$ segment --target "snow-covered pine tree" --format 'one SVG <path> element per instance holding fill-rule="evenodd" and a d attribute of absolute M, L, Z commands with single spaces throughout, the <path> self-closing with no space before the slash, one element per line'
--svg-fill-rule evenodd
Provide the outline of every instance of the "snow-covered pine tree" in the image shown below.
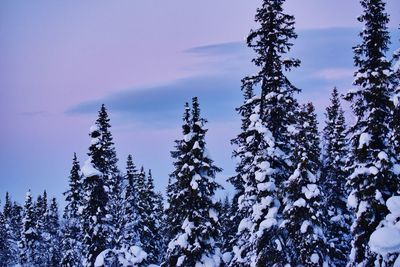
<path fill-rule="evenodd" d="M 45 189 L 42 195 L 38 195 L 36 202 L 34 206 L 35 214 L 36 229 L 38 238 L 36 244 L 37 244 L 36 249 L 35 258 L 36 256 L 35 263 L 39 266 L 44 266 L 48 263 L 48 259 L 49 255 L 48 252 L 51 246 L 50 241 L 49 235 L 47 231 L 48 219 L 48 206 L 47 193 Z"/>
<path fill-rule="evenodd" d="M 14 207 L 12 203 L 8 192 L 6 192 L 5 202 L 3 208 L 3 216 L 5 231 L 5 236 L 4 247 L 3 256 L 6 255 L 8 256 L 3 259 L 6 266 L 12 266 L 18 264 L 18 256 L 19 252 L 18 245 L 20 238 L 21 224 L 15 224 L 14 215 Z M 19 214 L 18 219 L 21 220 L 21 216 Z M 4 262 L 1 259 L 0 262 Z"/>
<path fill-rule="evenodd" d="M 35 266 L 36 262 L 37 251 L 36 250 L 38 237 L 35 220 L 35 212 L 31 192 L 29 191 L 27 192 L 24 207 L 23 226 L 22 230 L 21 241 L 19 245 L 20 251 L 20 264 L 23 266 Z"/>
<path fill-rule="evenodd" d="M 351 218 L 350 213 L 347 207 L 347 200 L 348 191 L 346 188 L 347 175 L 346 168 L 348 153 L 348 149 L 346 137 L 346 127 L 344 113 L 341 106 L 339 94 L 336 86 L 332 92 L 330 105 L 326 109 L 325 118 L 325 126 L 323 130 L 323 164 L 321 178 L 321 186 L 324 193 L 324 208 L 326 215 L 326 228 L 325 235 L 329 244 L 329 255 L 332 262 L 338 266 L 344 266 L 348 260 L 348 252 L 350 249 L 350 232 Z"/>
<path fill-rule="evenodd" d="M 83 184 L 84 196 L 83 207 L 81 216 L 82 226 L 82 230 L 84 235 L 83 239 L 84 255 L 84 266 L 91 267 L 93 266 L 98 255 L 107 248 L 110 230 L 107 206 L 108 202 L 108 195 L 105 189 L 106 187 L 103 173 L 98 170 L 95 166 L 95 160 L 92 158 L 101 159 L 103 154 L 102 148 L 101 134 L 97 126 L 92 126 L 90 131 L 91 143 L 89 157 L 85 162 L 81 169 L 84 176 Z"/>
<path fill-rule="evenodd" d="M 235 254 L 230 266 L 256 265 L 261 266 L 271 266 L 284 262 L 289 249 L 284 246 L 284 235 L 279 228 L 282 215 L 282 193 L 283 181 L 288 178 L 292 170 L 290 159 L 293 143 L 290 130 L 295 122 L 295 111 L 297 103 L 292 95 L 299 90 L 293 86 L 284 73 L 299 65 L 301 61 L 291 58 L 284 58 L 292 46 L 291 40 L 297 37 L 294 31 L 294 17 L 284 13 L 283 6 L 284 0 L 264 0 L 261 7 L 257 11 L 255 19 L 260 26 L 256 29 L 251 31 L 247 39 L 247 45 L 255 50 L 257 56 L 252 60 L 259 69 L 256 75 L 245 77 L 242 81 L 242 88 L 245 94 L 245 102 L 239 110 L 242 117 L 242 132 L 235 141 L 238 146 L 233 155 L 240 160 L 236 168 L 244 189 L 242 195 L 237 197 L 239 201 L 239 212 L 242 219 L 238 227 L 237 240 L 234 250 Z M 255 93 L 257 88 L 261 89 L 260 95 Z"/>
<path fill-rule="evenodd" d="M 82 265 L 81 259 L 82 257 L 82 242 L 83 236 L 81 227 L 80 216 L 83 203 L 83 193 L 84 195 L 79 163 L 76 154 L 74 153 L 72 165 L 69 178 L 69 189 L 64 193 L 66 205 L 63 214 L 64 224 L 62 238 L 62 255 L 60 265 L 64 267 L 72 267 L 76 266 L 78 267 Z"/>
<path fill-rule="evenodd" d="M 123 226 L 121 240 L 118 242 L 122 248 L 127 249 L 133 246 L 138 245 L 140 246 L 139 230 L 140 224 L 137 204 L 138 198 L 136 185 L 136 181 L 138 174 L 136 168 L 133 162 L 132 155 L 128 155 L 127 162 L 125 179 L 126 189 L 125 187 L 124 197 L 123 214 L 124 212 L 123 221 Z"/>
<path fill-rule="evenodd" d="M 0 211 L 0 266 L 11 266 L 12 263 L 13 265 L 12 253 L 11 246 L 7 229 L 7 222 L 4 215 Z M 8 193 L 7 193 L 6 198 L 7 200 L 8 194 Z"/>
<path fill-rule="evenodd" d="M 109 221 L 108 226 L 108 231 L 107 246 L 111 248 L 116 247 L 118 238 L 116 234 L 120 233 L 120 229 L 115 228 L 121 225 L 121 213 L 122 209 L 120 209 L 123 201 L 122 194 L 122 176 L 119 171 L 117 165 L 118 160 L 117 158 L 112 135 L 110 129 L 111 128 L 110 121 L 105 105 L 103 103 L 98 113 L 98 117 L 95 124 L 95 127 L 99 135 L 96 138 L 96 146 L 90 146 L 88 155 L 91 157 L 93 166 L 103 174 L 102 178 L 107 189 L 107 193 L 109 198 L 106 209 L 108 210 L 107 220 Z"/>
<path fill-rule="evenodd" d="M 176 212 L 177 222 L 183 221 L 176 235 L 171 241 L 168 246 L 167 254 L 162 266 L 204 266 L 217 267 L 221 264 L 220 251 L 216 243 L 219 233 L 217 206 L 213 198 L 215 191 L 220 187 L 215 181 L 215 175 L 222 170 L 214 165 L 212 160 L 209 156 L 206 149 L 205 135 L 207 131 L 204 127 L 206 120 L 200 117 L 200 110 L 197 98 L 195 96 L 192 100 L 192 111 L 189 115 L 188 105 L 185 106 L 184 125 L 184 135 L 183 140 L 177 142 L 177 151 L 171 152 L 174 160 L 175 171 L 171 175 L 171 179 L 174 183 L 174 189 L 170 191 L 169 202 L 169 213 L 173 210 Z"/>
<path fill-rule="evenodd" d="M 232 256 L 231 254 L 232 250 L 233 240 L 235 240 L 235 236 L 237 227 L 234 220 L 234 215 L 236 210 L 233 210 L 231 202 L 228 196 L 226 196 L 223 201 L 219 201 L 218 206 L 218 211 L 220 215 L 220 224 L 221 230 L 220 228 L 221 235 L 219 241 L 221 244 L 221 249 L 223 253 L 223 260 L 225 265 L 229 264 Z"/>
<path fill-rule="evenodd" d="M 159 228 L 161 223 L 160 212 L 160 203 L 159 196 L 155 191 L 154 184 L 154 180 L 152 176 L 151 170 L 149 169 L 145 187 L 147 191 L 146 208 L 147 206 L 145 215 L 144 224 L 150 231 L 151 237 L 149 237 L 143 247 L 143 248 L 148 254 L 147 261 L 151 263 L 159 263 L 159 256 L 162 252 L 160 251 L 162 238 L 160 234 Z M 162 205 L 161 207 L 161 214 L 162 212 Z"/>
<path fill-rule="evenodd" d="M 46 266 L 52 267 L 56 267 L 60 266 L 61 258 L 61 232 L 59 219 L 57 199 L 53 197 L 50 202 L 48 213 L 47 224 L 45 227 L 46 232 L 48 236 L 48 249 L 47 253 L 48 255 L 47 262 Z"/>
<path fill-rule="evenodd" d="M 11 218 L 12 208 L 12 203 L 8 192 L 6 192 L 5 201 L 3 208 L 3 214 L 5 219 Z"/>
<path fill-rule="evenodd" d="M 352 157 L 353 165 L 349 168 L 350 174 L 347 182 L 351 188 L 348 204 L 352 207 L 355 214 L 355 219 L 351 230 L 353 235 L 349 266 L 391 266 L 394 260 L 393 256 L 381 257 L 371 251 L 368 244 L 371 234 L 388 213 L 385 203 L 387 199 L 394 195 L 398 190 L 400 182 L 399 177 L 393 172 L 392 163 L 393 156 L 390 146 L 389 134 L 390 130 L 389 125 L 391 116 L 390 87 L 391 66 L 385 55 L 387 51 L 390 40 L 387 24 L 389 19 L 385 9 L 385 2 L 381 0 L 360 0 L 364 13 L 357 19 L 365 25 L 360 34 L 362 43 L 354 47 L 354 63 L 357 68 L 354 81 L 355 89 L 348 92 L 346 99 L 350 101 L 356 118 L 355 123 L 350 130 L 351 135 Z"/>
<path fill-rule="evenodd" d="M 392 132 L 391 136 L 394 153 L 397 157 L 396 159 L 398 166 L 400 163 L 400 48 L 395 51 L 393 58 L 393 73 L 394 71 L 393 80 L 393 93 L 392 100 L 394 108 L 392 112 L 391 127 Z M 400 166 L 399 166 L 397 171 L 400 175 Z"/>
<path fill-rule="evenodd" d="M 180 184 L 177 178 L 180 171 L 185 164 L 184 159 L 185 155 L 189 152 L 190 148 L 188 144 L 190 140 L 191 127 L 190 126 L 190 108 L 188 103 L 185 103 L 185 108 L 183 118 L 182 133 L 183 131 L 183 139 L 179 140 L 175 140 L 175 151 L 171 151 L 171 155 L 175 160 L 174 164 L 175 170 L 171 175 L 170 173 L 167 189 L 167 203 L 165 211 L 165 215 L 163 232 L 164 240 L 164 245 L 167 249 L 170 241 L 177 235 L 184 220 L 184 214 L 180 213 L 183 203 L 176 197 L 179 193 L 179 186 Z"/>
<path fill-rule="evenodd" d="M 293 131 L 297 146 L 296 146 L 292 160 L 296 168 L 292 174 L 285 183 L 286 188 L 285 191 L 283 216 L 284 220 L 282 227 L 287 231 L 287 235 L 286 246 L 290 248 L 288 263 L 292 266 L 328 266 L 329 260 L 327 253 L 328 248 L 323 231 L 323 205 L 322 192 L 320 184 L 320 155 L 319 138 L 317 126 L 317 120 L 313 105 L 309 103 L 300 108 L 298 112 L 298 123 Z"/>
<path fill-rule="evenodd" d="M 156 258 L 156 262 L 160 264 L 163 260 L 165 252 L 166 252 L 167 248 L 165 245 L 164 238 L 164 233 L 163 229 L 164 225 L 164 203 L 163 205 L 164 200 L 163 196 L 161 192 L 157 192 L 155 196 L 154 209 L 154 215 L 156 222 L 156 235 L 158 239 L 157 240 L 157 251 L 158 253 Z"/>

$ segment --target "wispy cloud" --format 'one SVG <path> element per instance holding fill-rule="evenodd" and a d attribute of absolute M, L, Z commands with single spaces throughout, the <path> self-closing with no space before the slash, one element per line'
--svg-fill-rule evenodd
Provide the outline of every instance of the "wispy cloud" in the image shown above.
<path fill-rule="evenodd" d="M 318 72 L 314 73 L 314 77 L 324 79 L 328 81 L 333 81 L 347 79 L 353 77 L 354 72 L 354 68 L 326 68 L 328 69 L 324 69 L 317 71 Z"/>

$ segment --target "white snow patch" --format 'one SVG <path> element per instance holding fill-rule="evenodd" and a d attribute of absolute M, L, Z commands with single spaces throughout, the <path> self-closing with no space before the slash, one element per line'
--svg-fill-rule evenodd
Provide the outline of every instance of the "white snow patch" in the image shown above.
<path fill-rule="evenodd" d="M 319 261 L 319 255 L 315 253 L 312 254 L 310 259 L 312 263 L 317 264 Z"/>
<path fill-rule="evenodd" d="M 369 133 L 362 133 L 359 138 L 359 144 L 358 149 L 359 149 L 363 148 L 366 144 L 367 146 L 371 140 L 371 137 Z"/>
<path fill-rule="evenodd" d="M 301 233 L 306 233 L 309 226 L 311 225 L 309 221 L 307 220 L 305 221 L 303 221 L 303 222 L 300 229 Z"/>
<path fill-rule="evenodd" d="M 82 172 L 85 177 L 101 176 L 103 174 L 95 168 L 92 164 L 92 159 L 90 156 L 85 162 L 82 168 L 81 169 Z"/>

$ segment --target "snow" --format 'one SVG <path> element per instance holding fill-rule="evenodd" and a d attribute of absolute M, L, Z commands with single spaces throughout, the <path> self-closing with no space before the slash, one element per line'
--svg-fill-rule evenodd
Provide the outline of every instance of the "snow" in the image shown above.
<path fill-rule="evenodd" d="M 393 168 L 392 170 L 394 174 L 399 175 L 400 175 L 400 165 L 399 164 L 395 164 L 394 163 Z"/>
<path fill-rule="evenodd" d="M 227 264 L 231 261 L 233 256 L 232 257 L 232 253 L 228 252 L 225 252 L 222 256 L 222 258 L 223 262 Z"/>
<path fill-rule="evenodd" d="M 293 203 L 294 206 L 299 207 L 305 207 L 306 205 L 306 201 L 302 198 L 301 198 L 297 200 Z"/>
<path fill-rule="evenodd" d="M 350 208 L 355 208 L 353 209 L 357 208 L 358 202 L 358 198 L 356 196 L 356 192 L 353 190 L 349 195 L 348 197 L 347 204 Z"/>
<path fill-rule="evenodd" d="M 302 190 L 302 192 L 308 200 L 319 195 L 320 194 L 320 190 L 319 190 L 317 185 L 315 184 L 308 184 L 305 188 L 303 185 Z"/>
<path fill-rule="evenodd" d="M 300 229 L 301 233 L 306 233 L 309 226 L 311 225 L 309 221 L 307 220 L 305 221 L 303 221 L 303 222 Z"/>
<path fill-rule="evenodd" d="M 177 266 L 181 266 L 184 261 L 185 257 L 186 256 L 180 256 L 177 261 Z"/>
<path fill-rule="evenodd" d="M 400 225 L 399 221 L 400 217 L 400 196 L 393 196 L 387 200 L 386 205 L 390 212 L 374 232 L 370 235 L 369 245 L 372 251 L 376 253 L 380 254 L 384 256 L 390 253 L 400 253 Z M 398 257 L 394 266 L 400 265 L 400 261 Z"/>
<path fill-rule="evenodd" d="M 315 253 L 312 254 L 310 259 L 312 263 L 317 264 L 319 261 L 319 255 Z"/>
<path fill-rule="evenodd" d="M 210 210 L 209 208 L 209 217 L 212 218 L 216 223 L 218 220 L 218 213 L 215 209 L 211 208 Z"/>
<path fill-rule="evenodd" d="M 386 203 L 387 207 L 391 213 L 395 216 L 399 216 L 400 218 L 400 196 L 394 196 L 390 198 L 389 198 Z"/>
<path fill-rule="evenodd" d="M 257 189 L 260 191 L 267 191 L 271 192 L 275 190 L 276 187 L 274 182 L 265 182 L 267 183 L 263 183 L 257 184 Z"/>
<path fill-rule="evenodd" d="M 130 250 L 120 249 L 121 250 L 113 249 L 107 249 L 103 251 L 97 256 L 95 260 L 94 267 L 104 267 L 108 265 L 107 260 L 108 257 L 117 256 L 118 264 L 118 266 L 127 267 L 129 266 L 132 267 L 138 266 L 141 263 L 147 258 L 147 253 L 141 248 L 137 246 L 133 246 L 128 249 Z"/>
<path fill-rule="evenodd" d="M 193 151 L 195 149 L 199 149 L 200 150 L 201 149 L 200 145 L 198 141 L 196 141 L 193 146 Z"/>
<path fill-rule="evenodd" d="M 360 149 L 364 147 L 366 145 L 368 145 L 371 140 L 371 138 L 370 134 L 366 133 L 362 133 L 359 138 L 359 144 L 358 149 Z"/>
<path fill-rule="evenodd" d="M 369 245 L 372 251 L 373 251 L 380 254 L 385 255 L 389 253 L 400 252 L 400 229 L 393 227 L 383 227 L 378 229 L 373 232 L 370 238 Z"/>
<path fill-rule="evenodd" d="M 92 164 L 92 159 L 90 156 L 85 162 L 82 168 L 81 169 L 82 172 L 85 177 L 101 176 L 102 174 L 101 172 L 94 168 L 94 166 Z"/>

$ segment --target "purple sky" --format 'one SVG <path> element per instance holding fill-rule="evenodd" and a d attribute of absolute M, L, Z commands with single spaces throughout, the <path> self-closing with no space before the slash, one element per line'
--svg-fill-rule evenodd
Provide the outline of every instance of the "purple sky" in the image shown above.
<path fill-rule="evenodd" d="M 203 113 L 210 121 L 208 139 L 209 149 L 217 164 L 225 169 L 220 179 L 233 174 L 234 161 L 230 159 L 232 148 L 228 141 L 239 132 L 239 120 L 233 108 L 241 104 L 239 84 L 240 78 L 254 70 L 250 64 L 251 53 L 242 43 L 254 23 L 253 18 L 260 1 L 236 0 L 213 0 L 193 1 L 181 0 L 159 1 L 152 0 L 140 1 L 77 1 L 28 1 L 2 0 L 0 5 L 0 120 L 2 127 L 0 142 L 0 199 L 4 198 L 5 191 L 10 191 L 15 199 L 20 200 L 30 187 L 35 194 L 46 188 L 50 194 L 61 198 L 61 192 L 65 191 L 73 152 L 77 152 L 79 159 L 84 162 L 89 144 L 88 130 L 96 118 L 96 111 L 103 102 L 109 107 L 113 133 L 122 169 L 129 152 L 133 154 L 136 165 L 152 169 L 157 189 L 163 191 L 172 168 L 169 152 L 173 147 L 173 140 L 180 137 L 180 120 L 184 101 L 189 101 L 192 96 L 199 95 Z M 351 46 L 359 41 L 357 34 L 361 26 L 355 19 L 360 13 L 359 1 L 339 0 L 287 0 L 287 11 L 295 15 L 299 38 L 292 53 L 303 61 L 303 66 L 291 77 L 303 91 L 300 100 L 314 100 L 320 115 L 325 107 L 330 89 L 337 84 L 343 92 L 351 87 L 352 63 Z M 391 16 L 390 27 L 394 29 L 393 47 L 398 46 L 399 33 L 394 30 L 400 23 L 398 0 L 389 0 L 386 8 Z"/>

